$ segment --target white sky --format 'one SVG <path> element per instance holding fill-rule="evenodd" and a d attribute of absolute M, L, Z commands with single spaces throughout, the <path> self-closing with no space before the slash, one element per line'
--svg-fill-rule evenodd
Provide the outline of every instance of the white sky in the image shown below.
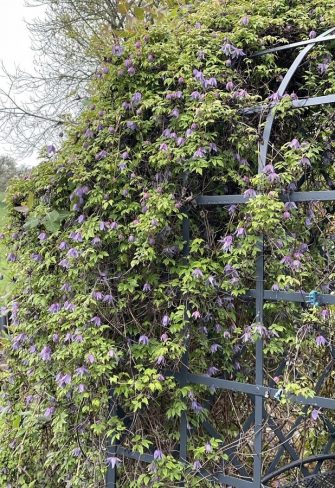
<path fill-rule="evenodd" d="M 13 71 L 14 66 L 19 66 L 26 71 L 33 71 L 33 58 L 34 54 L 31 48 L 31 41 L 29 37 L 29 32 L 25 24 L 24 20 L 31 20 L 39 15 L 41 10 L 34 8 L 25 7 L 24 0 L 0 0 L 0 61 L 3 61 L 8 70 Z M 11 147 L 0 143 L 0 154 L 7 154 L 11 152 Z M 36 164 L 36 155 L 21 161 L 30 165 Z M 4 82 L 0 77 L 0 86 L 5 87 Z"/>

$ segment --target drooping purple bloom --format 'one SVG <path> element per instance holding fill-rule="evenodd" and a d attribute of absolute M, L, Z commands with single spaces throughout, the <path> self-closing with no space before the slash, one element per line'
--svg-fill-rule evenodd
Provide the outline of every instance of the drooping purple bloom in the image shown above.
<path fill-rule="evenodd" d="M 80 224 L 84 222 L 85 220 L 85 215 L 81 214 L 77 219 L 77 222 Z"/>
<path fill-rule="evenodd" d="M 329 61 L 328 59 L 324 59 L 323 62 L 318 64 L 317 67 L 318 72 L 322 75 L 326 73 L 327 73 L 329 66 Z"/>
<path fill-rule="evenodd" d="M 300 161 L 301 166 L 304 168 L 306 168 L 311 167 L 311 163 L 310 159 L 307 156 L 303 156 Z"/>
<path fill-rule="evenodd" d="M 241 21 L 241 25 L 246 26 L 249 24 L 249 17 L 246 15 L 242 17 Z"/>
<path fill-rule="evenodd" d="M 58 373 L 56 376 L 56 381 L 58 385 L 60 388 L 64 388 L 66 386 L 71 384 L 72 380 L 72 378 L 70 374 L 66 374 Z"/>
<path fill-rule="evenodd" d="M 203 273 L 202 272 L 199 268 L 195 268 L 192 273 L 192 276 L 195 278 L 201 278 L 203 277 Z"/>
<path fill-rule="evenodd" d="M 330 318 L 330 311 L 327 309 L 322 309 L 320 313 L 321 316 L 323 320 L 326 320 Z"/>
<path fill-rule="evenodd" d="M 128 129 L 133 131 L 137 130 L 137 124 L 135 122 L 131 121 L 127 121 L 126 124 L 126 125 Z"/>
<path fill-rule="evenodd" d="M 41 241 L 43 241 L 47 239 L 47 234 L 45 232 L 41 232 L 38 236 L 38 239 Z"/>
<path fill-rule="evenodd" d="M 193 465 L 193 469 L 194 471 L 198 471 L 201 470 L 202 466 L 201 462 L 199 460 L 195 460 L 197 461 L 194 461 Z"/>
<path fill-rule="evenodd" d="M 160 146 L 160 151 L 168 151 L 168 145 L 166 143 L 162 143 Z"/>
<path fill-rule="evenodd" d="M 319 418 L 320 413 L 320 409 L 313 409 L 311 413 L 311 417 L 313 421 L 317 421 Z"/>
<path fill-rule="evenodd" d="M 235 85 L 234 84 L 231 80 L 227 82 L 226 85 L 226 90 L 231 92 L 235 89 Z"/>
<path fill-rule="evenodd" d="M 121 459 L 118 458 L 114 456 L 109 456 L 111 457 L 107 457 L 106 461 L 107 465 L 111 466 L 112 470 L 113 469 L 121 463 Z"/>
<path fill-rule="evenodd" d="M 76 232 L 71 232 L 69 236 L 73 241 L 78 242 L 83 242 L 82 234 L 78 231 Z"/>
<path fill-rule="evenodd" d="M 50 361 L 51 359 L 51 352 L 52 352 L 50 347 L 48 346 L 44 346 L 41 351 L 40 354 L 41 359 L 46 362 Z"/>
<path fill-rule="evenodd" d="M 88 128 L 85 132 L 84 137 L 87 138 L 94 138 L 94 133 L 92 129 Z"/>
<path fill-rule="evenodd" d="M 162 319 L 162 324 L 165 328 L 166 327 L 170 324 L 170 319 L 168 315 L 166 314 L 165 314 Z"/>
<path fill-rule="evenodd" d="M 243 196 L 246 198 L 253 198 L 257 196 L 255 195 L 257 195 L 255 190 L 251 188 L 247 189 L 243 194 Z"/>
<path fill-rule="evenodd" d="M 234 97 L 240 99 L 242 99 L 250 95 L 248 93 L 246 90 L 242 89 L 237 89 L 239 90 L 236 90 L 233 94 Z"/>
<path fill-rule="evenodd" d="M 198 91 L 193 91 L 191 94 L 191 98 L 194 100 L 200 100 L 202 97 L 201 93 Z"/>
<path fill-rule="evenodd" d="M 79 257 L 79 253 L 77 249 L 75 248 L 71 248 L 70 250 L 69 248 L 69 252 L 68 250 L 67 256 L 71 258 L 75 258 L 75 259 Z"/>
<path fill-rule="evenodd" d="M 246 231 L 244 227 L 238 227 L 235 233 L 237 237 L 245 237 L 246 235 Z"/>
<path fill-rule="evenodd" d="M 206 155 L 207 149 L 203 147 L 200 147 L 194 152 L 193 157 L 195 159 L 200 158 L 204 158 Z"/>
<path fill-rule="evenodd" d="M 94 316 L 94 317 L 90 319 L 91 324 L 92 323 L 96 326 L 100 326 L 102 322 L 101 323 L 101 318 L 97 316 Z"/>
<path fill-rule="evenodd" d="M 7 261 L 10 262 L 16 262 L 17 258 L 17 256 L 13 253 L 12 252 L 8 254 L 7 257 Z"/>
<path fill-rule="evenodd" d="M 61 288 L 61 291 L 70 292 L 72 289 L 71 285 L 68 283 L 64 283 Z"/>
<path fill-rule="evenodd" d="M 95 159 L 97 161 L 103 160 L 104 159 L 108 156 L 108 152 L 105 150 L 101 150 L 100 152 L 96 154 Z"/>
<path fill-rule="evenodd" d="M 49 156 L 54 155 L 56 152 L 56 148 L 54 144 L 49 145 L 47 147 L 47 151 Z"/>
<path fill-rule="evenodd" d="M 156 364 L 159 365 L 164 365 L 165 363 L 165 357 L 161 355 L 157 357 Z"/>
<path fill-rule="evenodd" d="M 191 407 L 194 412 L 198 414 L 199 413 L 203 410 L 203 408 L 201 404 L 199 403 L 194 399 L 191 402 Z"/>
<path fill-rule="evenodd" d="M 163 459 L 163 452 L 161 450 L 157 449 L 154 452 L 153 457 L 154 455 L 154 460 L 158 461 Z"/>
<path fill-rule="evenodd" d="M 210 350 L 212 354 L 216 353 L 221 346 L 219 344 L 215 343 L 211 345 Z"/>
<path fill-rule="evenodd" d="M 76 369 L 76 374 L 81 377 L 82 377 L 87 374 L 88 374 L 88 370 L 84 365 Z"/>
<path fill-rule="evenodd" d="M 282 97 L 278 91 L 277 92 L 273 92 L 272 94 L 268 96 L 268 100 L 272 101 L 273 102 L 278 103 L 282 98 Z"/>
<path fill-rule="evenodd" d="M 41 262 L 43 259 L 42 255 L 38 253 L 32 253 L 31 255 L 31 259 L 37 262 Z"/>
<path fill-rule="evenodd" d="M 245 56 L 245 54 L 242 49 L 236 47 L 232 44 L 228 42 L 226 42 L 222 45 L 221 49 L 224 54 L 232 59 L 236 59 L 240 57 Z"/>
<path fill-rule="evenodd" d="M 149 343 L 149 338 L 145 335 L 141 335 L 138 340 L 139 344 L 144 345 L 148 345 Z"/>
<path fill-rule="evenodd" d="M 323 336 L 322 335 L 318 335 L 315 340 L 316 344 L 318 347 L 323 346 L 327 344 L 327 339 Z"/>
<path fill-rule="evenodd" d="M 177 107 L 173 109 L 170 114 L 170 117 L 177 118 L 179 117 L 180 113 L 178 108 Z"/>
<path fill-rule="evenodd" d="M 65 301 L 64 306 L 63 305 L 64 310 L 68 311 L 73 312 L 75 311 L 76 307 L 74 304 L 69 301 Z"/>
<path fill-rule="evenodd" d="M 62 307 L 60 303 L 54 303 L 48 308 L 49 312 L 54 313 L 56 313 L 60 311 Z"/>
<path fill-rule="evenodd" d="M 122 46 L 118 45 L 114 45 L 113 47 L 112 45 L 112 54 L 118 57 L 122 56 L 123 52 L 124 52 L 124 48 Z"/>
<path fill-rule="evenodd" d="M 55 407 L 51 406 L 52 407 L 48 407 L 44 412 L 44 417 L 49 418 L 52 416 L 55 411 Z"/>
<path fill-rule="evenodd" d="M 63 241 L 58 245 L 60 246 L 58 246 L 60 250 L 65 250 L 69 247 L 67 243 L 64 241 Z"/>
<path fill-rule="evenodd" d="M 212 376 L 216 375 L 219 371 L 219 369 L 214 366 L 212 366 L 208 368 L 207 372 L 208 376 Z"/>
<path fill-rule="evenodd" d="M 215 77 L 212 77 L 208 79 L 205 79 L 203 85 L 205 89 L 210 88 L 216 88 L 217 86 L 217 81 Z"/>
<path fill-rule="evenodd" d="M 79 384 L 77 389 L 79 393 L 81 393 L 85 392 L 85 388 L 86 389 L 84 384 L 80 383 L 82 384 Z"/>
<path fill-rule="evenodd" d="M 301 145 L 299 141 L 295 138 L 289 143 L 289 146 L 293 149 L 300 149 L 301 147 Z"/>
<path fill-rule="evenodd" d="M 221 249 L 226 252 L 230 252 L 232 250 L 233 246 L 233 236 L 229 235 L 223 238 L 218 241 L 222 245 Z"/>
<path fill-rule="evenodd" d="M 142 94 L 139 92 L 135 92 L 134 96 L 133 94 L 131 101 L 132 100 L 133 105 L 138 105 L 140 102 L 142 98 Z"/>
<path fill-rule="evenodd" d="M 115 299 L 114 298 L 112 294 L 106 294 L 103 299 L 103 302 L 110 304 L 114 304 Z"/>
<path fill-rule="evenodd" d="M 59 262 L 59 266 L 64 267 L 62 268 L 68 269 L 70 268 L 70 264 L 68 260 L 66 259 L 64 259 Z"/>
<path fill-rule="evenodd" d="M 144 292 L 150 292 L 151 290 L 151 285 L 149 283 L 145 283 L 142 289 Z"/>
<path fill-rule="evenodd" d="M 314 39 L 317 35 L 316 31 L 315 30 L 311 30 L 309 33 L 309 37 L 310 39 Z"/>
<path fill-rule="evenodd" d="M 86 359 L 86 362 L 89 364 L 94 364 L 95 362 L 95 357 L 94 355 L 90 353 L 90 355 L 89 353 Z"/>
<path fill-rule="evenodd" d="M 27 335 L 23 333 L 21 333 L 19 334 L 13 338 L 12 343 L 12 349 L 14 350 L 18 350 L 28 339 Z"/>

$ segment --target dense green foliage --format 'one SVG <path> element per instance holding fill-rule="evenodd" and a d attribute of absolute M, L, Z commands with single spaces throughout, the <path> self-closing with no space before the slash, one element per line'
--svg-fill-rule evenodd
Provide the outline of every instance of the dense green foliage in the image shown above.
<path fill-rule="evenodd" d="M 295 189 L 329 189 L 335 182 L 333 128 L 334 111 L 329 106 L 306 109 L 292 109 L 292 98 L 335 93 L 335 69 L 330 43 L 315 47 L 279 104 L 270 153 L 264 172 L 257 176 L 258 145 L 266 110 L 253 116 L 243 114 L 240 108 L 276 101 L 276 89 L 297 51 L 254 58 L 249 55 L 263 47 L 305 39 L 335 24 L 335 0 L 278 1 L 264 0 L 231 2 L 207 2 L 179 8 L 152 26 L 144 27 L 122 44 L 105 47 L 105 59 L 91 88 L 91 98 L 63 146 L 37 168 L 30 179 L 13 182 L 8 199 L 12 221 L 6 237 L 18 282 L 13 293 L 12 322 L 6 346 L 7 370 L 3 373 L 0 442 L 0 485 L 11 484 L 16 487 L 102 487 L 107 462 L 120 464 L 120 484 L 126 487 L 175 487 L 183 475 L 187 486 L 207 486 L 195 473 L 202 464 L 208 470 L 219 468 L 223 457 L 221 444 L 208 436 L 201 426 L 208 417 L 229 441 L 250 407 L 248 400 L 229 396 L 198 385 L 180 385 L 168 372 L 179 370 L 185 358 L 185 340 L 189 349 L 189 367 L 192 372 L 254 382 L 254 341 L 261 334 L 266 342 L 268 379 L 283 356 L 287 358 L 286 370 L 275 381 L 286 391 L 312 394 L 314 373 L 328 362 L 334 316 L 329 309 L 267 303 L 265 327 L 257 325 L 253 305 L 242 299 L 246 289 L 253 288 L 259 236 L 264 233 L 266 260 L 265 288 L 285 290 L 331 290 L 333 286 L 334 230 L 333 203 L 283 204 L 278 193 Z M 205 209 L 197 207 L 193 198 L 199 194 L 243 193 L 252 197 L 246 205 Z M 155 452 L 156 461 L 149 466 L 116 459 L 106 451 L 108 438 L 138 452 Z M 173 454 L 178 445 L 178 418 L 187 410 L 190 431 L 189 464 L 183 465 Z M 187 212 L 190 218 L 192 242 L 188 258 L 183 254 L 182 222 Z M 111 392 L 118 405 L 118 418 L 108 404 Z M 303 447 L 311 452 L 316 442 L 307 435 Z M 247 461 L 252 461 L 247 443 L 241 446 Z"/>

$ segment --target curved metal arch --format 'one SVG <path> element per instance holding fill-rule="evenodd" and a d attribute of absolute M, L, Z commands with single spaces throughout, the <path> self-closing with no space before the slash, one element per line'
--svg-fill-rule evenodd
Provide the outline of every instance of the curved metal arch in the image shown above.
<path fill-rule="evenodd" d="M 288 85 L 302 62 L 311 49 L 316 45 L 319 40 L 326 37 L 330 34 L 335 31 L 335 27 L 329 29 L 313 40 L 314 42 L 308 44 L 297 56 L 291 65 L 280 85 L 278 89 L 278 95 L 283 96 L 285 92 Z M 266 121 L 265 127 L 263 133 L 263 141 L 259 146 L 258 169 L 258 173 L 262 172 L 263 169 L 266 164 L 269 142 L 271 136 L 272 128 L 275 116 L 275 110 L 273 109 L 268 115 Z"/>

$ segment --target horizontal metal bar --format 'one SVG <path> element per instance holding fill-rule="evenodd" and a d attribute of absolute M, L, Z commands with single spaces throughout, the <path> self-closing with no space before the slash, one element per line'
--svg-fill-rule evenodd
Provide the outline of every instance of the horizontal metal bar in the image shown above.
<path fill-rule="evenodd" d="M 279 389 L 259 385 L 228 380 L 198 374 L 186 373 L 186 381 L 192 384 L 198 384 L 225 390 L 239 392 L 262 397 L 276 399 L 280 391 Z M 311 398 L 307 398 L 300 395 L 292 395 L 288 393 L 286 396 L 291 402 L 322 408 L 335 410 L 335 399 L 316 396 Z M 176 372 L 176 377 L 179 375 Z"/>
<path fill-rule="evenodd" d="M 331 94 L 329 95 L 321 96 L 295 100 L 292 101 L 292 108 L 301 108 L 315 106 L 330 104 L 335 103 L 335 94 Z M 248 115 L 257 113 L 261 113 L 267 111 L 276 107 L 280 102 L 274 102 L 266 104 L 244 108 L 239 111 L 243 114 Z"/>
<path fill-rule="evenodd" d="M 294 302 L 303 303 L 307 303 L 309 295 L 304 292 L 288 292 L 278 291 L 264 290 L 264 300 L 277 301 Z M 323 294 L 317 294 L 317 301 L 321 304 L 335 305 L 335 295 Z M 256 289 L 251 289 L 244 295 L 247 297 L 256 298 Z"/>
<path fill-rule="evenodd" d="M 324 191 L 316 191 L 296 192 L 292 192 L 288 194 L 283 194 L 279 197 L 284 201 L 300 202 L 323 201 L 330 201 L 335 200 L 335 190 L 326 190 Z M 203 206 L 208 205 L 225 205 L 240 204 L 245 203 L 251 198 L 243 195 L 239 194 L 237 195 L 200 195 L 195 198 L 196 203 Z"/>
<path fill-rule="evenodd" d="M 117 446 L 117 454 L 124 457 L 128 459 L 133 459 L 137 461 L 148 463 L 150 463 L 154 461 L 154 456 L 150 454 L 140 454 L 129 450 L 121 446 Z"/>
<path fill-rule="evenodd" d="M 313 191 L 297 192 L 293 192 L 289 194 L 286 194 L 282 196 L 283 201 L 303 202 L 318 201 L 330 201 L 335 200 L 335 190 L 326 190 L 324 191 Z"/>
<path fill-rule="evenodd" d="M 329 41 L 335 39 L 335 35 L 330 35 L 326 37 L 321 37 L 293 43 L 276 47 L 267 49 L 265 50 L 259 51 L 251 55 L 250 57 L 257 57 L 274 52 L 276 52 L 289 49 L 316 43 Z"/>
<path fill-rule="evenodd" d="M 218 472 L 210 473 L 205 469 L 201 469 L 200 474 L 203 478 L 209 481 L 218 481 L 222 484 L 235 488 L 255 488 L 255 485 L 252 480 L 246 480 L 242 478 L 238 478 L 233 476 L 226 475 L 222 473 Z"/>

